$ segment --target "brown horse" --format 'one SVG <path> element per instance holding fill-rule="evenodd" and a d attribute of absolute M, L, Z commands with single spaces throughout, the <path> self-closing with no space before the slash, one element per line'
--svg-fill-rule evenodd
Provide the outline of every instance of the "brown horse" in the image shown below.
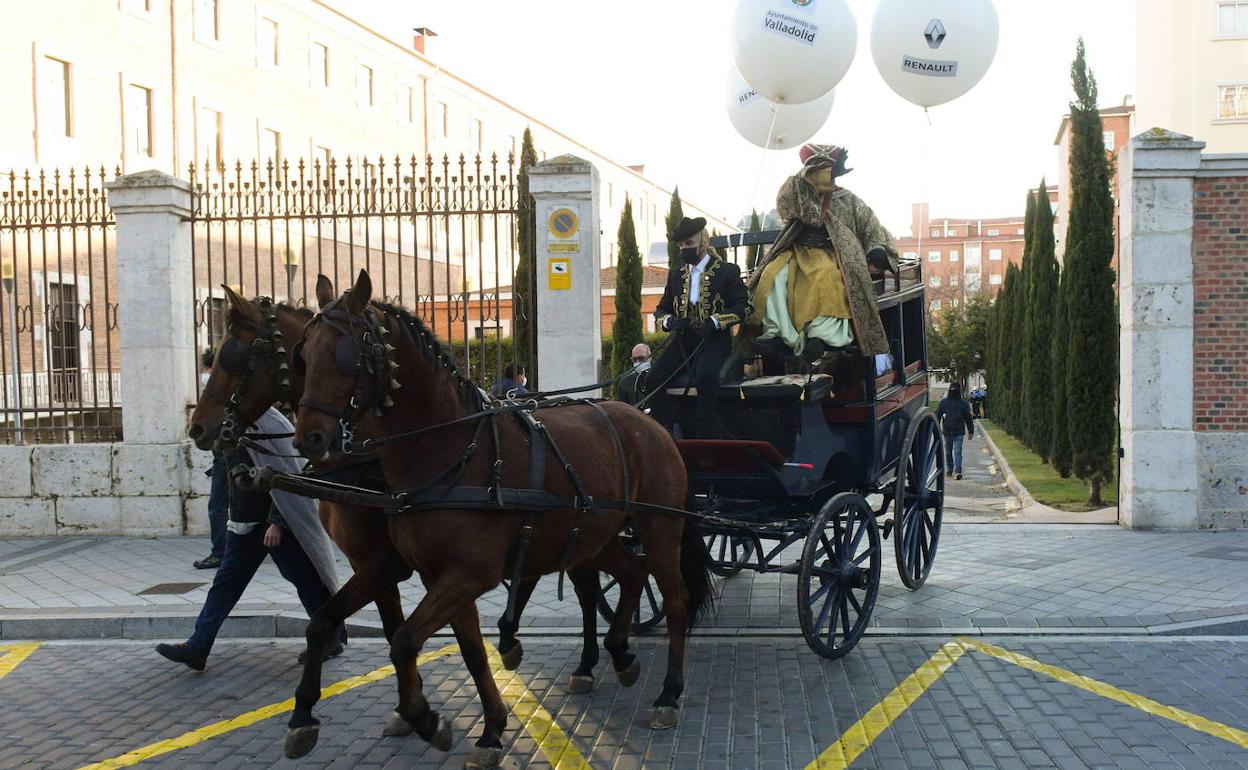
<path fill-rule="evenodd" d="M 248 301 L 224 286 L 229 304 L 226 344 L 214 359 L 212 372 L 190 419 L 189 435 L 200 449 L 209 450 L 219 441 L 226 423 L 230 434 L 239 433 L 272 405 L 288 401 L 296 404 L 303 395 L 303 372 L 292 364 L 294 344 L 313 315 L 312 311 L 262 299 Z M 321 501 L 318 511 L 326 531 L 347 557 L 355 574 L 363 574 L 380 615 L 386 639 L 390 641 L 404 618 L 397 584 L 411 577 L 412 570 L 390 544 L 386 515 L 380 509 Z M 603 550 L 591 564 L 570 574 L 583 610 L 584 644 L 580 664 L 574 673 L 568 689 L 580 693 L 593 687 L 593 670 L 598 661 L 596 606 L 599 568 L 613 575 L 621 583 L 621 591 L 640 591 L 646 575 L 643 561 L 616 541 Z M 514 619 L 500 618 L 498 648 L 505 666 L 514 670 L 522 661 L 523 647 L 516 636 L 520 619 L 538 580 L 532 578 L 519 585 Z M 640 666 L 627 647 L 627 623 L 623 624 L 623 638 L 608 636 L 606 644 L 621 682 L 630 687 L 639 676 Z M 410 725 L 394 718 L 386 728 L 389 735 L 410 733 Z"/>
<path fill-rule="evenodd" d="M 712 601 L 706 551 L 696 527 L 659 507 L 675 509 L 685 504 L 686 476 L 677 447 L 664 429 L 633 407 L 616 402 L 576 404 L 538 411 L 547 442 L 539 454 L 529 443 L 539 441 L 515 412 L 487 413 L 478 389 L 458 375 L 453 364 L 419 320 L 402 310 L 383 312 L 371 304 L 371 279 L 363 271 L 350 291 L 336 300 L 328 280 L 317 281 L 317 298 L 322 310 L 306 329 L 301 345 L 306 377 L 294 444 L 305 457 L 324 458 L 341 435 L 350 438 L 356 429 L 373 437 L 391 436 L 380 448 L 383 473 L 391 488 L 428 504 L 390 518 L 390 540 L 407 563 L 420 572 L 428 592 L 391 641 L 391 658 L 398 672 L 399 714 L 439 750 L 451 747 L 451 726 L 428 705 L 415 660 L 430 635 L 450 623 L 483 702 L 486 723 L 468 766 L 498 767 L 508 712 L 490 672 L 474 600 L 501 582 L 508 559 L 523 536 L 529 536 L 522 572 L 527 579 L 583 563 L 614 540 L 629 520 L 644 546 L 646 565 L 658 584 L 667 607 L 669 647 L 667 676 L 651 717 L 652 728 L 671 728 L 677 723 L 685 640 L 694 619 Z M 320 725 L 311 712 L 321 693 L 321 654 L 334 627 L 360 608 L 368 598 L 345 587 L 311 618 L 308 628 L 309 651 L 287 735 L 286 755 L 303 756 L 315 745 Z M 542 463 L 539 481 L 546 495 L 561 502 L 551 509 L 449 504 L 454 491 L 528 489 L 532 463 Z M 616 620 L 631 617 L 638 596 L 622 597 Z"/>

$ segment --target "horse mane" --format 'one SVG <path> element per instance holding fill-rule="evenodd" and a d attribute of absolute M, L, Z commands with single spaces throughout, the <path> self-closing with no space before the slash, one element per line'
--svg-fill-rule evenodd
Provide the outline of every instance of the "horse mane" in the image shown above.
<path fill-rule="evenodd" d="M 465 406 L 471 411 L 480 411 L 485 405 L 479 388 L 459 371 L 456 362 L 444 349 L 436 337 L 417 316 L 405 308 L 385 302 L 374 300 L 372 304 L 387 315 L 398 320 L 407 330 L 415 342 L 418 349 L 430 363 L 446 372 L 454 383 L 456 392 Z"/>

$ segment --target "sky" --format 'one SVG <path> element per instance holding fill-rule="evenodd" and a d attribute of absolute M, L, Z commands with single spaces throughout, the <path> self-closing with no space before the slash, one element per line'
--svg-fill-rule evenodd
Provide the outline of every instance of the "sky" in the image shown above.
<path fill-rule="evenodd" d="M 798 168 L 797 150 L 765 151 L 741 139 L 728 121 L 725 106 L 733 0 L 524 0 L 351 0 L 349 12 L 378 31 L 410 45 L 411 27 L 426 26 L 439 33 L 428 52 L 441 65 L 621 163 L 646 165 L 646 175 L 667 188 L 677 184 L 685 198 L 732 222 L 753 209 L 770 210 L 780 183 Z M 857 56 L 838 90 L 831 117 L 811 141 L 846 146 L 853 172 L 842 181 L 869 204 L 896 236 L 909 235 L 911 202 L 927 200 L 933 217 L 987 218 L 1023 214 L 1027 189 L 1057 178 L 1056 133 L 1071 98 L 1069 70 L 1078 37 L 1083 36 L 1103 107 L 1119 105 L 1135 88 L 1134 0 L 994 0 L 1000 19 L 1000 41 L 992 68 L 975 88 L 955 101 L 924 112 L 895 94 L 878 75 L 870 52 L 870 30 L 876 0 L 848 0 L 859 26 Z"/>

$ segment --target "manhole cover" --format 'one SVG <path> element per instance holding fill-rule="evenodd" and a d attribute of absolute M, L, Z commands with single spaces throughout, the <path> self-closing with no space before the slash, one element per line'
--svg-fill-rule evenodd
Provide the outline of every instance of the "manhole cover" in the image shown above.
<path fill-rule="evenodd" d="M 207 584 L 204 582 L 190 582 L 188 583 L 164 583 L 155 585 L 140 592 L 136 595 L 174 595 L 183 594 Z"/>

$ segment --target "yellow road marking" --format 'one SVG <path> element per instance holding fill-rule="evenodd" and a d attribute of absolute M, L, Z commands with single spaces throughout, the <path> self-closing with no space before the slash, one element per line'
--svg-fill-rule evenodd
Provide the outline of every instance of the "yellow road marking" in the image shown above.
<path fill-rule="evenodd" d="M 966 647 L 1034 672 L 1044 674 L 1066 684 L 1074 686 L 1108 699 L 1122 703 L 1149 714 L 1173 721 L 1190 728 L 1230 742 L 1248 750 L 1248 731 L 1232 727 L 1107 684 L 1033 659 L 975 639 L 968 638 L 959 640 Z"/>
<path fill-rule="evenodd" d="M 849 767 L 884 731 L 964 654 L 967 648 L 961 642 L 953 641 L 946 644 L 928 660 L 892 690 L 885 698 L 845 732 L 841 738 L 807 766 L 805 770 L 842 770 Z"/>
<path fill-rule="evenodd" d="M 555 770 L 592 770 L 589 763 L 573 744 L 565 732 L 555 722 L 551 714 L 541 706 L 516 672 L 506 671 L 496 650 L 490 645 L 489 650 L 490 664 L 503 699 L 507 702 L 525 730 L 535 742 Z"/>
<path fill-rule="evenodd" d="M 37 649 L 41 646 L 42 642 L 32 642 L 28 643 L 19 643 L 0 645 L 0 659 L 0 680 L 10 673 Z"/>
<path fill-rule="evenodd" d="M 134 765 L 151 758 L 192 746 L 207 740 L 293 710 L 295 702 L 293 698 L 245 713 L 231 719 L 216 722 L 167 740 L 160 741 L 115 757 L 85 766 L 79 770 L 110 770 Z M 328 699 L 352 689 L 375 682 L 393 675 L 395 671 L 394 665 L 387 665 L 363 675 L 347 678 L 322 689 L 322 699 Z M 449 645 L 436 651 L 420 655 L 416 664 L 422 665 L 458 651 L 458 645 Z"/>

